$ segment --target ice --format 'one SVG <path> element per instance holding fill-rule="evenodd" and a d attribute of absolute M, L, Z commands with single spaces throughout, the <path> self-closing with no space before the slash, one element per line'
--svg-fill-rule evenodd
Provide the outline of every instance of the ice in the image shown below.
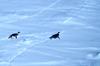
<path fill-rule="evenodd" d="M 99 15 L 100 9 L 100 1 L 98 0 L 51 0 L 1 0 L 0 3 L 0 50 L 0 66 L 99 66 L 100 64 L 100 40 L 99 34 L 100 36 L 100 22 L 99 24 L 100 19 Z M 18 31 L 21 32 L 18 37 L 18 39 L 12 38 L 14 39 L 8 39 L 9 35 Z M 60 32 L 60 38 L 62 39 L 56 39 L 50 40 L 49 37 L 58 32 Z"/>

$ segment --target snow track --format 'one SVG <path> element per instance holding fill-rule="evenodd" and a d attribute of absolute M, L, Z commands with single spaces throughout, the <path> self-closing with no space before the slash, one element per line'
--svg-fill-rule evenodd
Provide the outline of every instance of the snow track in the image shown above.
<path fill-rule="evenodd" d="M 67 1 L 69 0 L 43 0 L 45 1 L 39 0 L 29 0 L 16 0 L 12 1 L 3 0 L 5 1 L 0 1 L 0 10 L 1 8 L 0 15 L 0 61 L 0 66 L 67 66 L 65 65 L 74 66 L 99 66 L 100 64 L 100 39 L 100 29 L 100 18 L 99 14 L 100 10 L 100 1 L 98 0 L 82 0 L 78 1 L 74 0 Z M 18 32 L 19 31 L 21 32 L 17 39 L 9 39 L 6 37 L 10 36 L 8 35 L 14 32 Z M 51 40 L 50 41 L 49 36 L 57 32 L 60 31 L 60 40 L 58 39 Z"/>
<path fill-rule="evenodd" d="M 24 53 L 29 49 L 36 45 L 47 41 L 48 40 L 40 41 L 35 41 L 37 42 L 29 41 L 30 40 L 26 41 L 28 40 L 21 42 L 21 44 L 25 44 L 29 45 L 23 48 L 22 49 L 22 50 L 18 52 L 18 53 L 11 57 L 9 61 L 10 65 L 11 65 L 11 64 L 14 60 L 15 59 L 23 53 Z M 19 43 L 20 45 L 20 42 Z"/>

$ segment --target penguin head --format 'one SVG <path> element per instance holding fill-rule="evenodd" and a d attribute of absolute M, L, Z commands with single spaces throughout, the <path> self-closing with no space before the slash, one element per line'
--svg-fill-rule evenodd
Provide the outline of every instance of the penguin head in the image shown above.
<path fill-rule="evenodd" d="M 20 33 L 19 31 L 18 33 Z"/>
<path fill-rule="evenodd" d="M 60 33 L 59 31 L 58 34 Z"/>

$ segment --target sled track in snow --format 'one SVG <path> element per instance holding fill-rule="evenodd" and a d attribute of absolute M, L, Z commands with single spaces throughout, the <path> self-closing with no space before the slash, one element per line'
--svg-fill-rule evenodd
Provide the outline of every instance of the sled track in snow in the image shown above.
<path fill-rule="evenodd" d="M 81 4 L 82 5 L 76 8 L 72 9 L 74 11 L 70 12 L 70 15 L 71 15 L 71 19 L 68 19 L 63 22 L 66 23 L 72 19 L 75 18 L 75 19 L 78 19 L 82 21 L 81 19 L 88 19 L 88 18 L 94 18 L 94 16 L 93 15 L 96 14 L 96 10 L 95 9 L 97 9 L 97 7 L 95 7 L 96 5 L 95 1 L 92 0 L 90 1 L 89 0 L 83 0 L 83 3 Z M 19 56 L 35 45 L 41 44 L 40 43 L 43 43 L 49 40 L 39 41 L 40 42 L 34 43 L 34 41 L 30 41 L 30 42 L 32 45 L 29 44 L 29 45 L 27 45 L 27 47 L 23 48 L 23 50 L 17 53 L 17 54 L 13 55 L 13 57 L 10 58 L 10 60 L 8 61 L 9 62 L 9 66 L 11 66 L 11 64 L 13 63 L 14 60 Z M 35 17 L 35 16 L 38 16 L 45 11 L 52 7 L 61 1 L 61 0 L 58 0 L 56 1 L 50 5 L 46 7 L 32 16 L 31 16 L 31 18 Z M 69 48 L 70 50 L 80 50 L 81 49 L 81 50 L 86 50 L 84 48 Z M 50 47 L 51 49 L 53 48 Z M 93 2 L 92 1 L 93 1 Z M 24 42 L 23 42 L 24 43 Z M 55 50 L 55 49 L 54 49 Z M 86 49 L 87 50 L 87 49 Z M 60 51 L 60 50 L 59 51 Z"/>
<path fill-rule="evenodd" d="M 7 62 L 9 62 L 9 66 L 11 66 L 11 64 L 14 60 L 15 59 L 22 54 L 27 51 L 27 50 L 35 45 L 46 42 L 48 40 L 43 40 L 45 41 L 41 41 L 37 43 L 32 42 L 32 44 L 27 46 L 26 48 L 23 48 L 23 50 L 17 53 L 17 54 L 10 58 L 11 59 Z"/>

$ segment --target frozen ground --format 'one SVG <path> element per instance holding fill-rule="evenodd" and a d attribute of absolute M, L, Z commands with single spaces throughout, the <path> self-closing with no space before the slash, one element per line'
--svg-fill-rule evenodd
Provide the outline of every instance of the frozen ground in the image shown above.
<path fill-rule="evenodd" d="M 98 0 L 0 0 L 0 66 L 100 66 L 100 53 L 99 55 L 100 49 L 100 13 L 99 15 L 100 9 L 100 1 Z M 48 37 L 57 32 L 60 31 L 61 33 L 60 35 L 61 39 L 53 40 L 49 40 L 49 38 Z M 19 39 L 7 39 L 10 34 L 18 31 L 22 32 L 21 33 L 18 38 Z"/>

